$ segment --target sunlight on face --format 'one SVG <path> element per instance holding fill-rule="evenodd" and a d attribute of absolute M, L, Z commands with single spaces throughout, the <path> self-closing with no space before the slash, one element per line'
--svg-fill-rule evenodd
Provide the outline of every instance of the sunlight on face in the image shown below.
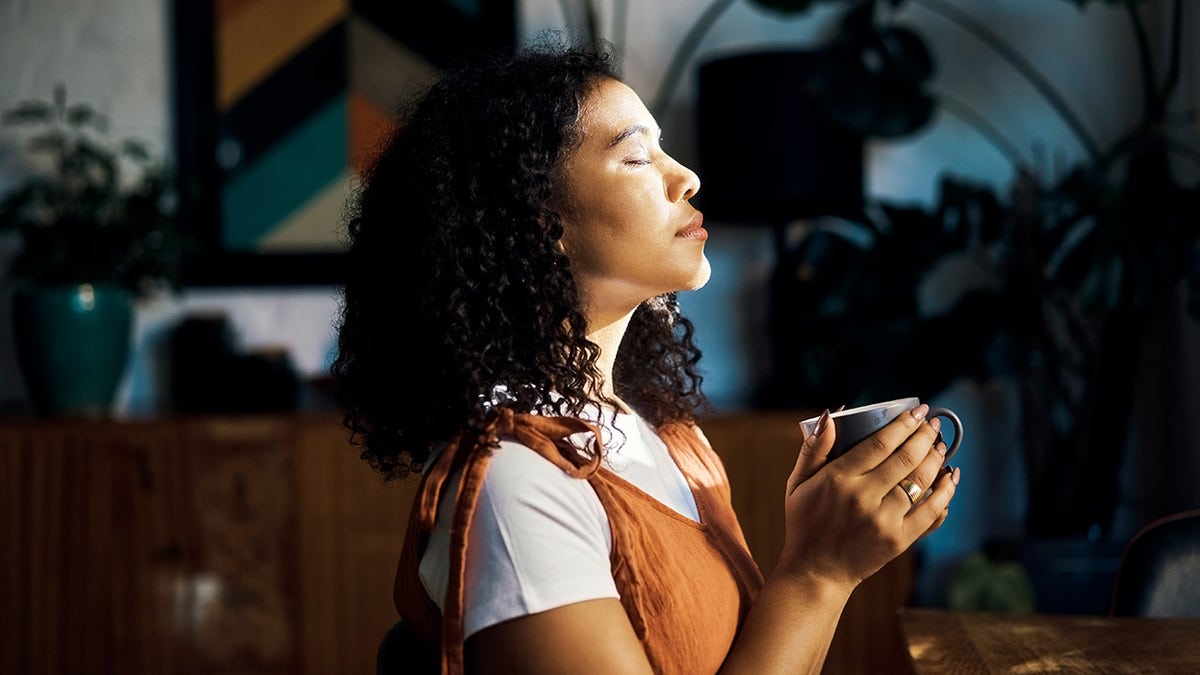
<path fill-rule="evenodd" d="M 703 251 L 708 232 L 702 228 L 702 215 L 688 202 L 700 188 L 699 177 L 662 150 L 658 125 L 637 94 L 622 82 L 607 79 L 600 81 L 583 102 L 579 123 L 581 143 L 564 164 L 566 201 L 572 206 L 564 217 L 563 247 L 591 312 L 626 314 L 645 300 L 669 292 L 701 288 L 706 283 L 712 271 Z"/>

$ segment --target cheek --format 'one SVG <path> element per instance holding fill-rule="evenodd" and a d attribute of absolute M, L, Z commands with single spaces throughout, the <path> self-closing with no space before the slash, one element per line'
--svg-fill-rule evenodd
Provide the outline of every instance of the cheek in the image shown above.
<path fill-rule="evenodd" d="M 615 246 L 615 238 L 599 224 L 595 222 L 574 220 L 563 222 L 563 235 L 560 240 L 560 246 L 569 260 L 573 273 L 577 275 L 590 275 L 608 266 L 608 261 L 619 247 Z"/>

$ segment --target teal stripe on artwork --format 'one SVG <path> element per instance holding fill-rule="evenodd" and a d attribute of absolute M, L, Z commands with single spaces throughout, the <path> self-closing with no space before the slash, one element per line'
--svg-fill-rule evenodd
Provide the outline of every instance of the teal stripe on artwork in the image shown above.
<path fill-rule="evenodd" d="M 348 162 L 346 119 L 346 100 L 344 94 L 324 107 L 250 166 L 230 180 L 224 188 L 222 202 L 222 241 L 227 249 L 238 252 L 253 252 L 259 248 L 259 242 L 285 221 L 309 199 L 318 194 L 332 181 L 347 170 Z"/>
<path fill-rule="evenodd" d="M 479 0 L 449 0 L 450 4 L 454 5 L 460 9 L 465 14 L 469 16 L 478 16 L 480 13 Z"/>

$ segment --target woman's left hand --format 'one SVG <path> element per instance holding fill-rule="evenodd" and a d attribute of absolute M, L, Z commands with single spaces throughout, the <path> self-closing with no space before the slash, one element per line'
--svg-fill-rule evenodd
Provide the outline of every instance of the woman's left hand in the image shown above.
<path fill-rule="evenodd" d="M 821 432 L 805 439 L 787 484 L 785 545 L 779 563 L 783 571 L 806 576 L 815 575 L 851 589 L 945 521 L 957 478 L 941 469 L 943 445 L 937 441 L 938 421 L 926 421 L 924 404 L 910 414 L 904 414 L 833 461 L 826 461 L 837 433 L 833 423 L 824 424 Z M 913 501 L 900 484 L 910 480 L 929 497 Z"/>

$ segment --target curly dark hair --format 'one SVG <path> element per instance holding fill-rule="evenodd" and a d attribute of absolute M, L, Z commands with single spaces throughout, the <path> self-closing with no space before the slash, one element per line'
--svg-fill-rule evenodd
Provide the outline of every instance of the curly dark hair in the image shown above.
<path fill-rule="evenodd" d="M 331 368 L 346 427 L 365 460 L 388 480 L 420 470 L 436 443 L 464 434 L 483 440 L 495 406 L 554 414 L 579 415 L 599 390 L 598 347 L 587 339 L 579 293 L 568 260 L 558 244 L 563 232 L 562 214 L 567 212 L 561 170 L 565 158 L 579 143 L 577 125 L 583 100 L 600 81 L 620 78 L 608 50 L 538 43 L 512 53 L 475 58 L 444 75 L 408 107 L 348 206 L 348 271 L 341 299 L 338 354 Z M 652 424 L 688 422 L 710 407 L 701 390 L 692 326 L 670 293 L 644 302 L 635 312 L 623 339 L 613 375 L 615 392 Z"/>

